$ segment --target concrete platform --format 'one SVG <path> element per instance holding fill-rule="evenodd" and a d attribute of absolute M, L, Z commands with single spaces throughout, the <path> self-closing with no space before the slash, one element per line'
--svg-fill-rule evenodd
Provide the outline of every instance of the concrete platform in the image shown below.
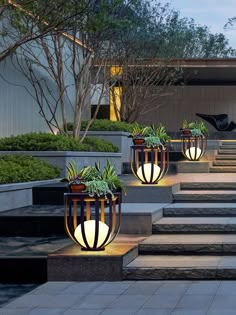
<path fill-rule="evenodd" d="M 66 247 L 51 254 L 49 254 L 47 267 L 48 269 L 48 281 L 95 281 L 104 280 L 113 281 L 122 279 L 122 271 L 125 266 L 138 256 L 138 243 L 144 239 L 144 237 L 136 237 L 138 236 L 123 238 L 121 234 L 116 240 L 106 247 L 104 251 L 93 252 L 87 251 L 82 251 L 80 247 L 74 244 Z"/>

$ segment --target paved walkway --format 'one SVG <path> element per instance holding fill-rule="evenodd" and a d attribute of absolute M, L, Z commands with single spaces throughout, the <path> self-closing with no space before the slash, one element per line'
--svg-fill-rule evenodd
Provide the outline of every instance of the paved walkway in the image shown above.
<path fill-rule="evenodd" d="M 236 315 L 236 281 L 124 281 L 122 282 L 48 282 L 11 302 L 0 309 L 0 315 L 101 315 L 173 315 Z"/>

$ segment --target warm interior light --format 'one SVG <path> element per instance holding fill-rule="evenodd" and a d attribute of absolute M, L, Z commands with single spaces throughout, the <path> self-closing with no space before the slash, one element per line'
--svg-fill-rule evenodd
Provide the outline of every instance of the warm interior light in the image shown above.
<path fill-rule="evenodd" d="M 191 160 L 195 160 L 199 159 L 200 156 L 202 151 L 201 150 L 201 149 L 194 147 L 189 148 L 191 149 L 187 149 L 185 153 L 188 159 Z M 196 155 L 195 153 L 196 151 Z"/>
<path fill-rule="evenodd" d="M 139 177 L 142 182 L 155 182 L 157 180 L 161 170 L 159 166 L 155 164 L 153 164 L 153 175 L 151 179 L 151 175 L 152 165 L 151 163 L 147 163 L 143 165 L 144 171 L 144 172 L 146 180 L 144 179 L 142 170 L 142 166 L 139 167 L 137 172 L 137 176 Z"/>
<path fill-rule="evenodd" d="M 92 248 L 93 248 L 95 236 L 95 225 L 96 221 L 94 220 L 87 220 L 89 221 L 85 221 L 84 224 L 85 233 L 88 245 Z M 107 236 L 109 228 L 108 225 L 100 221 L 99 222 L 99 232 L 97 246 L 98 247 L 102 244 Z M 77 226 L 77 227 L 75 230 L 74 235 L 77 240 L 82 246 L 86 248 L 87 247 L 83 239 L 82 234 L 81 228 L 81 224 Z"/>

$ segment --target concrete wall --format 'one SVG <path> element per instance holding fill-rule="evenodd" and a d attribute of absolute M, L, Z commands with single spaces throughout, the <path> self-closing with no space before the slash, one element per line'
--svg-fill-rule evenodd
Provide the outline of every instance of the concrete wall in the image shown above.
<path fill-rule="evenodd" d="M 157 97 L 155 102 L 157 106 L 161 104 L 159 108 L 151 110 L 149 113 L 143 115 L 139 119 L 140 122 L 148 124 L 162 122 L 166 127 L 168 131 L 178 131 L 184 119 L 191 120 L 200 120 L 200 118 L 195 115 L 195 113 L 214 114 L 220 114 L 224 113 L 229 115 L 229 121 L 236 121 L 236 88 L 233 86 L 175 86 L 176 87 L 171 87 L 166 91 L 165 96 Z M 210 131 L 215 131 L 215 128 L 208 123 L 206 124 Z"/>

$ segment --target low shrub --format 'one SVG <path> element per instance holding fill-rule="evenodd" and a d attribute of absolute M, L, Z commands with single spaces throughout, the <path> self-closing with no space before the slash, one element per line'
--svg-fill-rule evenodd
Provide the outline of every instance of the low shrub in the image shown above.
<path fill-rule="evenodd" d="M 89 129 L 89 131 L 122 131 L 131 133 L 133 128 L 133 126 L 134 124 L 124 122 L 116 121 L 111 121 L 107 119 L 95 119 Z M 87 123 L 87 121 L 83 121 L 82 123 L 81 130 L 85 130 Z M 73 128 L 73 123 L 68 123 L 68 130 L 70 130 L 70 132 Z"/>
<path fill-rule="evenodd" d="M 58 167 L 53 166 L 47 162 L 30 156 L 17 154 L 15 155 L 8 155 L 0 156 L 0 184 L 4 184 L 13 183 L 33 181 L 51 179 L 60 177 L 60 171 Z"/>
<path fill-rule="evenodd" d="M 4 138 L 0 138 L 0 151 L 83 151 L 106 152 L 118 152 L 118 148 L 111 143 L 111 142 L 100 139 L 93 137 L 86 137 L 82 144 L 76 139 L 62 135 L 55 135 L 48 133 L 30 133 L 26 134 Z"/>

